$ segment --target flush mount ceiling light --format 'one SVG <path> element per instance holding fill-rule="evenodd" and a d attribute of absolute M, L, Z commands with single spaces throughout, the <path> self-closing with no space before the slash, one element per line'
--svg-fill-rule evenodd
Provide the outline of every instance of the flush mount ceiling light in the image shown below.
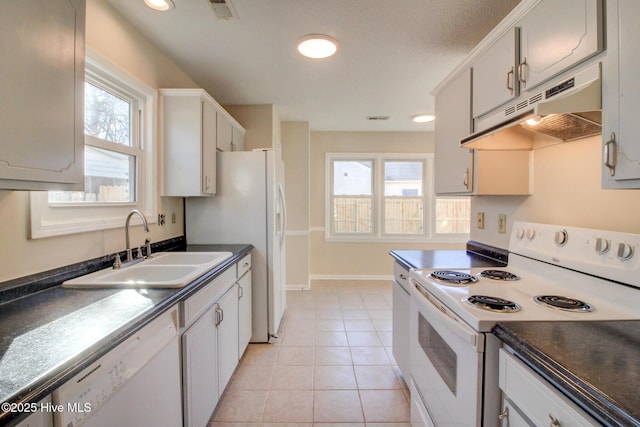
<path fill-rule="evenodd" d="M 412 121 L 416 123 L 427 123 L 435 120 L 435 116 L 427 114 L 420 114 L 412 116 Z"/>
<path fill-rule="evenodd" d="M 302 37 L 299 41 L 297 49 L 302 55 L 310 58 L 319 59 L 330 57 L 336 53 L 338 45 L 336 40 L 330 36 L 318 34 L 313 34 Z"/>
<path fill-rule="evenodd" d="M 144 0 L 145 4 L 152 9 L 159 11 L 167 11 L 174 8 L 175 6 L 172 0 Z"/>

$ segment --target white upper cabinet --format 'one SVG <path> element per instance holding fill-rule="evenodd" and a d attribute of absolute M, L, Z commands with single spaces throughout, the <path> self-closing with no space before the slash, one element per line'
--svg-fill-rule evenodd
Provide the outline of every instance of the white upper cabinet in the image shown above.
<path fill-rule="evenodd" d="M 161 89 L 164 157 L 163 166 L 163 196 L 211 196 L 215 194 L 216 188 L 216 142 L 217 128 L 216 124 L 217 104 L 203 89 Z"/>
<path fill-rule="evenodd" d="M 82 190 L 84 183 L 84 147 L 83 114 L 85 0 L 56 0 L 41 2 L 12 0 L 0 2 L 0 72 L 0 175 L 0 189 L 25 190 Z"/>
<path fill-rule="evenodd" d="M 225 111 L 218 111 L 217 116 L 217 148 L 221 151 L 243 151 L 244 147 L 244 129 Z"/>
<path fill-rule="evenodd" d="M 640 142 L 637 137 L 640 133 L 640 122 L 637 117 L 637 101 L 640 96 L 640 82 L 636 71 L 640 63 L 640 1 L 610 0 L 607 3 L 608 54 L 605 62 L 604 73 L 603 114 L 603 151 L 602 182 L 603 188 L 640 188 Z"/>
<path fill-rule="evenodd" d="M 502 195 L 526 195 L 531 193 L 530 176 L 531 153 L 527 151 L 475 151 L 460 147 L 460 139 L 470 133 L 471 125 L 471 69 L 466 69 L 436 95 L 436 111 L 437 121 L 435 129 L 435 189 L 437 194 Z"/>
<path fill-rule="evenodd" d="M 473 190 L 473 151 L 461 148 L 459 144 L 459 140 L 471 132 L 471 72 L 468 68 L 453 80 L 437 94 L 435 101 L 435 112 L 437 119 L 435 127 L 435 152 L 434 156 L 435 180 L 435 190 L 437 194 L 470 194 Z"/>
<path fill-rule="evenodd" d="M 519 28 L 512 28 L 497 40 L 484 52 L 474 62 L 472 66 L 473 76 L 473 116 L 477 117 L 519 96 L 519 86 L 516 75 L 519 58 Z"/>
<path fill-rule="evenodd" d="M 487 47 L 483 49 L 472 63 L 473 75 L 473 117 L 477 118 L 505 104 L 577 64 L 595 55 L 603 50 L 603 17 L 602 0 L 542 0 L 533 3 L 522 17 L 504 29 L 502 35 L 496 37 Z"/>
<path fill-rule="evenodd" d="M 524 16 L 518 25 L 520 29 L 520 64 L 517 70 L 522 92 L 529 90 L 576 64 L 602 51 L 603 47 L 603 19 L 602 0 L 542 0 Z"/>

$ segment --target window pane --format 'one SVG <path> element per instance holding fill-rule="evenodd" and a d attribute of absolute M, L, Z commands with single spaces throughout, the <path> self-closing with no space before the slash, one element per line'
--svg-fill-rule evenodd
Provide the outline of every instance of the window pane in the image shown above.
<path fill-rule="evenodd" d="M 343 233 L 372 233 L 373 229 L 373 197 L 344 197 L 336 196 L 334 198 L 333 213 L 334 233 L 338 234 Z"/>
<path fill-rule="evenodd" d="M 423 196 L 423 161 L 384 161 L 385 185 L 385 196 Z"/>
<path fill-rule="evenodd" d="M 85 113 L 84 126 L 85 134 L 98 138 L 131 147 L 131 103 L 85 81 Z"/>
<path fill-rule="evenodd" d="M 436 233 L 470 233 L 470 198 L 436 198 Z"/>
<path fill-rule="evenodd" d="M 423 210 L 424 199 L 421 197 L 395 197 L 391 198 L 385 198 L 385 234 L 423 234 L 423 223 L 424 219 Z"/>
<path fill-rule="evenodd" d="M 77 202 L 135 202 L 135 156 L 102 149 L 86 145 L 85 150 L 85 192 L 71 192 L 49 191 L 49 203 Z"/>
<path fill-rule="evenodd" d="M 349 161 L 335 160 L 333 163 L 333 196 L 344 195 L 372 195 L 372 161 Z"/>

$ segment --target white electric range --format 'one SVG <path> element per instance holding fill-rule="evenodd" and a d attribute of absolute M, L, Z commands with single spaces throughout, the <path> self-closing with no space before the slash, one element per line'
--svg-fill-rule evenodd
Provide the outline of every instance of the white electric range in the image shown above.
<path fill-rule="evenodd" d="M 509 247 L 509 261 L 507 267 L 433 270 L 412 270 L 410 274 L 411 292 L 410 329 L 410 362 L 412 401 L 412 421 L 414 425 L 457 426 L 493 426 L 497 424 L 500 406 L 500 394 L 498 386 L 498 350 L 501 344 L 489 331 L 499 322 L 520 321 L 582 321 L 640 319 L 640 235 L 544 224 L 517 222 L 513 226 Z"/>

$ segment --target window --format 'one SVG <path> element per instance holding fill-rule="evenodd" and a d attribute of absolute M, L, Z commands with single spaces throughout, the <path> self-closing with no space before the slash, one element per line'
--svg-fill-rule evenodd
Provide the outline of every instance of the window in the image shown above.
<path fill-rule="evenodd" d="M 127 213 L 134 208 L 141 209 L 152 222 L 154 217 L 156 196 L 153 140 L 156 109 L 156 91 L 121 70 L 96 53 L 88 49 L 87 53 L 84 85 L 85 177 L 84 191 L 53 191 L 31 194 L 32 238 L 120 227 Z"/>
<path fill-rule="evenodd" d="M 470 201 L 468 197 L 435 198 L 433 194 L 433 154 L 363 154 L 327 153 L 326 158 L 326 197 L 325 234 L 327 239 L 344 241 L 441 239 L 445 240 L 466 239 L 469 232 Z"/>

